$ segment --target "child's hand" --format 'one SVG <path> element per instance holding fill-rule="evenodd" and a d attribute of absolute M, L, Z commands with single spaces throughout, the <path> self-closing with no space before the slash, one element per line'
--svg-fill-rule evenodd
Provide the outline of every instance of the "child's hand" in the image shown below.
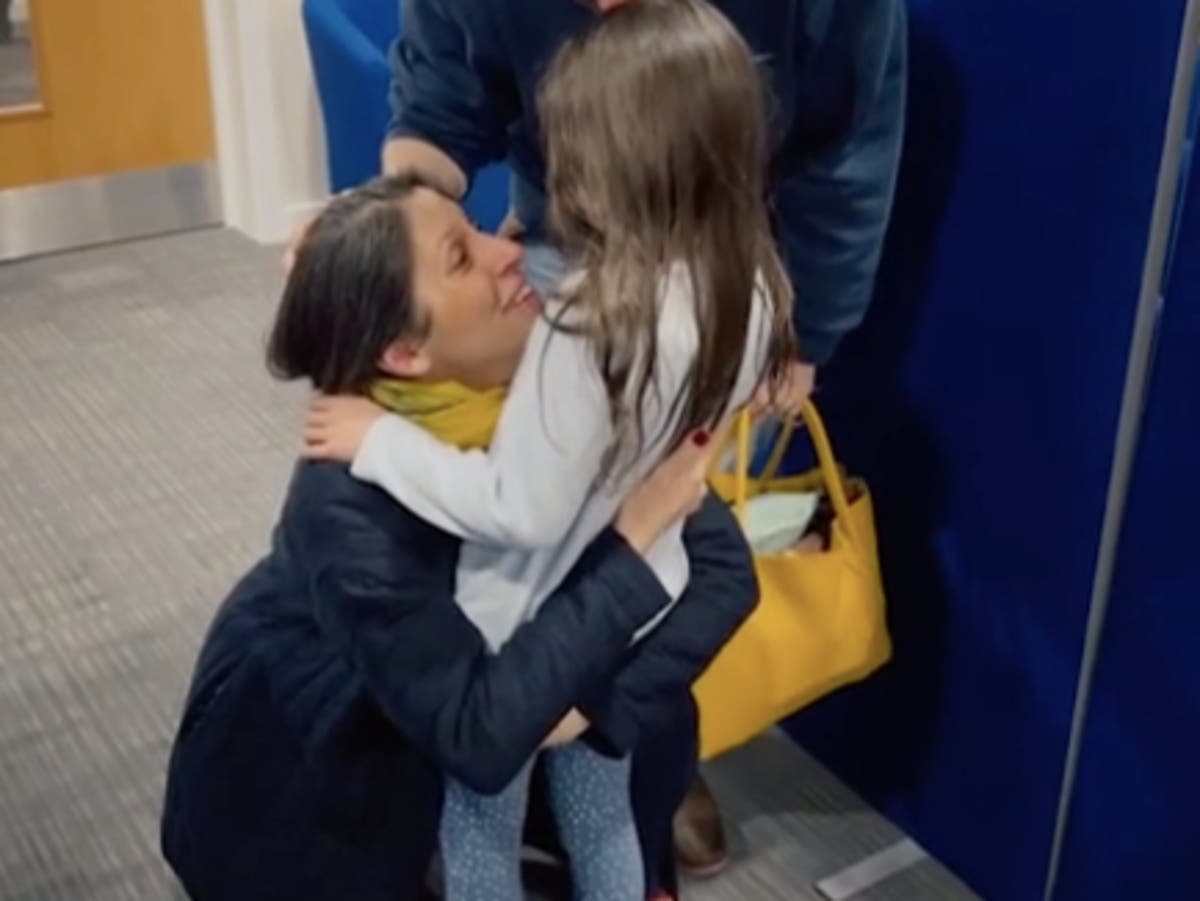
<path fill-rule="evenodd" d="M 305 458 L 352 462 L 372 424 L 386 413 L 383 409 L 366 398 L 355 396 L 332 396 L 318 395 L 310 401 L 303 433 L 304 441 L 302 453 Z"/>

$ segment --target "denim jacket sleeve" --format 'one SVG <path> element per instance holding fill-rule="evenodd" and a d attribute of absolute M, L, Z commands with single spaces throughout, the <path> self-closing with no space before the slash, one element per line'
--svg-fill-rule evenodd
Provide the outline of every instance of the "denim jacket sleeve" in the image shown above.
<path fill-rule="evenodd" d="M 854 3 L 835 2 L 813 40 L 817 44 L 808 68 L 800 73 L 799 90 L 829 94 L 813 103 L 826 106 L 836 134 L 825 142 L 798 134 L 807 123 L 797 122 L 786 139 L 776 175 L 775 202 L 784 257 L 796 290 L 795 324 L 802 357 L 821 366 L 832 357 L 840 340 L 861 322 L 869 305 L 891 209 L 902 144 L 906 97 L 907 41 L 906 14 L 904 0 L 866 0 Z M 806 118 L 806 103 L 800 103 L 799 121 Z"/>
<path fill-rule="evenodd" d="M 388 54 L 391 77 L 389 100 L 392 116 L 388 130 L 390 137 L 415 137 L 434 144 L 453 159 L 469 180 L 480 167 L 503 157 L 507 146 L 506 127 L 518 114 L 519 103 L 510 72 L 490 48 L 489 35 L 492 30 L 488 23 L 460 20 L 460 16 L 481 16 L 484 4 L 469 4 L 452 11 L 453 0 L 404 0 L 401 33 Z"/>
<path fill-rule="evenodd" d="M 505 786 L 587 688 L 608 676 L 621 659 L 637 629 L 669 602 L 649 567 L 613 532 L 607 531 L 595 541 L 560 588 L 497 654 L 489 654 L 482 637 L 453 600 L 456 541 L 413 517 L 376 489 L 352 481 L 342 467 L 314 463 L 325 470 L 309 474 L 316 490 L 307 492 L 303 508 L 289 517 L 292 551 L 305 567 L 309 594 L 319 628 L 353 667 L 395 727 L 450 774 L 479 791 L 496 792 Z"/>

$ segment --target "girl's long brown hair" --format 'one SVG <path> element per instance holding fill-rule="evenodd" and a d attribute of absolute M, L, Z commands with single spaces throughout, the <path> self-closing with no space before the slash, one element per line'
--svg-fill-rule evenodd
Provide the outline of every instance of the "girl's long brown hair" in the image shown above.
<path fill-rule="evenodd" d="M 641 413 L 656 374 L 659 300 L 669 266 L 686 265 L 694 295 L 699 351 L 682 396 L 674 400 L 672 445 L 693 429 L 715 427 L 727 409 L 743 359 L 755 290 L 765 291 L 772 308 L 770 350 L 763 379 L 777 380 L 794 350 L 790 315 L 793 291 L 772 237 L 765 198 L 768 157 L 767 93 L 748 46 L 722 13 L 702 0 L 637 0 L 610 13 L 559 51 L 540 86 L 538 105 L 548 161 L 549 224 L 552 236 L 584 276 L 567 292 L 565 308 L 594 343 L 609 396 L 617 442 L 605 469 L 640 452 L 646 438 Z"/>

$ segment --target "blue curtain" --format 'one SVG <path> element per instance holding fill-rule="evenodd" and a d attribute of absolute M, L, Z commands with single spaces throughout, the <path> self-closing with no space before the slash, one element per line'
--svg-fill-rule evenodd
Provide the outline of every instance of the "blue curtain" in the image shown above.
<path fill-rule="evenodd" d="M 911 0 L 910 117 L 901 181 L 876 300 L 867 322 L 825 374 L 823 400 L 838 447 L 852 468 L 867 475 L 875 492 L 897 659 L 878 677 L 819 704 L 788 724 L 793 734 L 992 901 L 1039 898 L 1045 879 L 1129 344 L 1138 292 L 1184 0 L 1121 0 L 1088 6 L 1066 0 Z"/>
<path fill-rule="evenodd" d="M 1131 898 L 1183 899 L 1196 897 L 1196 857 L 1200 844 L 1200 713 L 1200 569 L 1197 564 L 1197 515 L 1200 510 L 1200 261 L 1200 181 L 1193 170 L 1178 221 L 1176 249 L 1161 318 L 1158 349 L 1150 377 L 1148 400 L 1087 719 L 1056 901 L 1126 901 Z"/>
<path fill-rule="evenodd" d="M 381 151 L 390 115 L 388 103 L 389 73 L 387 54 L 400 29 L 400 0 L 303 0 L 302 15 L 323 118 L 331 191 L 337 191 L 357 185 L 379 173 Z M 490 230 L 498 226 L 509 208 L 509 170 L 506 164 L 492 164 L 476 174 L 463 206 L 480 227 Z"/>

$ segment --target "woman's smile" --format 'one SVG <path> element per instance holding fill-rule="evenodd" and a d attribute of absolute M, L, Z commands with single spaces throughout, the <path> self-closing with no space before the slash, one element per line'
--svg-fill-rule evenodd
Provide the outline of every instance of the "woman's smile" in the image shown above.
<path fill-rule="evenodd" d="M 542 307 L 542 299 L 531 285 L 522 278 L 516 288 L 501 305 L 501 313 L 505 315 L 516 314 L 525 316 L 538 314 Z"/>

